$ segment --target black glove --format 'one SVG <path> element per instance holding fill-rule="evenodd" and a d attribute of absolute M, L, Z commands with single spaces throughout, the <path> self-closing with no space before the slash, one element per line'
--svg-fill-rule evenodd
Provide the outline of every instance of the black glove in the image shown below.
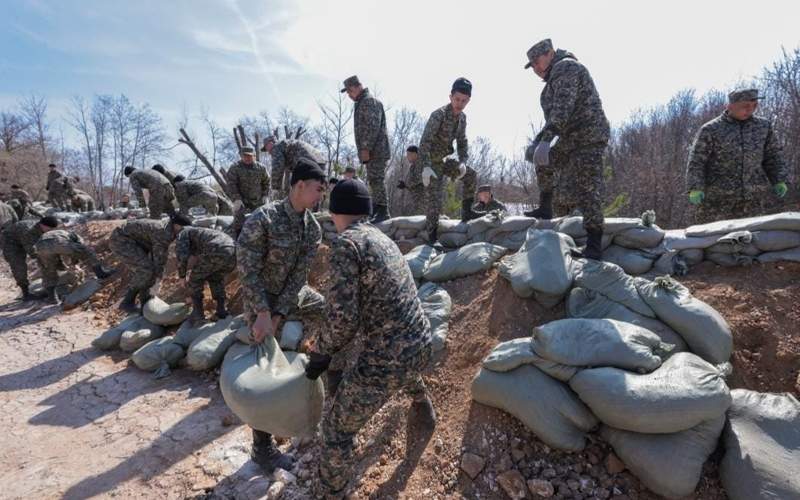
<path fill-rule="evenodd" d="M 397 188 L 403 190 L 403 189 L 407 189 L 407 186 L 404 181 L 399 181 L 397 185 Z"/>
<path fill-rule="evenodd" d="M 312 351 L 309 355 L 310 361 L 305 370 L 306 377 L 311 380 L 316 380 L 321 374 L 327 370 L 331 362 L 331 356 L 324 354 L 320 354 Z"/>

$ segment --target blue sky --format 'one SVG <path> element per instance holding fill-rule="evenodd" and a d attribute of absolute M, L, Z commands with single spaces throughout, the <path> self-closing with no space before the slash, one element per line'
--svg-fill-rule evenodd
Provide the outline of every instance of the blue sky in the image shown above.
<path fill-rule="evenodd" d="M 393 108 L 408 106 L 426 114 L 446 102 L 452 80 L 461 75 L 470 78 L 476 86 L 468 109 L 468 136 L 485 135 L 507 153 L 523 148 L 530 123 L 542 120 L 537 98 L 543 85 L 531 72 L 522 70 L 528 46 L 542 38 L 551 37 L 556 45 L 573 51 L 593 74 L 611 121 L 619 125 L 634 109 L 663 102 L 683 87 L 727 89 L 733 82 L 749 78 L 778 56 L 781 46 L 791 49 L 800 45 L 796 21 L 800 16 L 800 2 L 704 1 L 637 2 L 631 1 L 491 2 L 467 0 L 385 2 L 381 1 L 187 0 L 162 1 L 66 0 L 4 0 L 0 31 L 0 109 L 31 92 L 48 96 L 52 117 L 63 117 L 70 96 L 123 92 L 135 101 L 148 102 L 161 114 L 169 130 L 175 129 L 183 106 L 195 115 L 203 105 L 221 125 L 230 128 L 237 117 L 286 106 L 317 120 L 316 102 L 338 91 L 341 80 L 355 72 Z"/>

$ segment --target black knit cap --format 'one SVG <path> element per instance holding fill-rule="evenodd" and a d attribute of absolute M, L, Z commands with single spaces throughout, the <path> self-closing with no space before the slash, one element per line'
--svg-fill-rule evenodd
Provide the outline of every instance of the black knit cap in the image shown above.
<path fill-rule="evenodd" d="M 39 221 L 39 224 L 52 228 L 55 228 L 59 226 L 59 219 L 54 216 L 44 216 L 46 217 L 42 217 Z"/>
<path fill-rule="evenodd" d="M 472 90 L 472 83 L 467 79 L 463 77 L 456 79 L 452 86 L 451 93 L 459 92 L 468 96 L 471 96 Z"/>
<path fill-rule="evenodd" d="M 296 163 L 292 172 L 290 184 L 293 186 L 298 182 L 302 180 L 317 180 L 322 183 L 327 183 L 327 176 L 320 166 L 315 162 L 307 158 L 300 158 Z"/>
<path fill-rule="evenodd" d="M 184 176 L 179 174 L 180 175 L 176 175 L 173 180 L 174 183 L 178 183 L 184 181 L 185 179 L 185 177 Z"/>
<path fill-rule="evenodd" d="M 192 226 L 192 220 L 188 217 L 182 214 L 178 214 L 176 213 L 170 217 L 170 222 L 177 225 L 182 226 Z"/>
<path fill-rule="evenodd" d="M 332 189 L 330 197 L 330 212 L 334 214 L 355 215 L 368 215 L 372 213 L 372 201 L 367 187 L 362 181 L 355 179 L 346 179 L 341 181 Z"/>
<path fill-rule="evenodd" d="M 129 176 L 135 169 L 134 167 L 130 166 L 126 166 L 123 171 L 125 176 Z"/>
<path fill-rule="evenodd" d="M 165 168 L 163 165 L 159 164 L 154 164 L 151 168 L 156 171 L 162 174 L 166 173 L 165 172 Z"/>

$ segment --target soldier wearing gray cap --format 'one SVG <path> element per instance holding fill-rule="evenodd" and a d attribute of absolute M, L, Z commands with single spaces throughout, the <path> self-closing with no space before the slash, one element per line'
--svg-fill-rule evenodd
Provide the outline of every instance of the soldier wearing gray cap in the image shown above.
<path fill-rule="evenodd" d="M 230 167 L 226 175 L 229 194 L 233 203 L 234 220 L 226 231 L 233 238 L 237 237 L 243 225 L 246 214 L 254 211 L 269 200 L 270 176 L 266 167 L 255 159 L 255 150 L 251 147 L 242 147 L 240 153 L 240 161 Z"/>
<path fill-rule="evenodd" d="M 539 208 L 525 215 L 547 219 L 552 218 L 554 210 L 559 215 L 567 215 L 576 209 L 581 211 L 588 236 L 583 257 L 599 260 L 602 255 L 601 245 L 604 221 L 601 194 L 603 182 L 602 169 L 602 157 L 610 135 L 610 126 L 592 78 L 587 69 L 573 54 L 562 49 L 554 50 L 551 39 L 545 39 L 532 46 L 526 53 L 528 60 L 524 67 L 530 68 L 546 82 L 539 99 L 546 119 L 545 124 L 526 152 L 526 157 L 534 163 L 540 192 Z M 554 192 L 557 196 L 555 208 L 553 204 Z"/>
<path fill-rule="evenodd" d="M 769 120 L 754 115 L 760 98 L 757 89 L 737 89 L 728 94 L 728 106 L 721 115 L 705 124 L 700 129 L 691 148 L 686 173 L 686 186 L 690 203 L 697 206 L 695 217 L 697 223 L 759 215 L 786 195 L 788 190 L 786 169 L 781 148 Z M 771 185 L 775 198 L 769 191 Z"/>

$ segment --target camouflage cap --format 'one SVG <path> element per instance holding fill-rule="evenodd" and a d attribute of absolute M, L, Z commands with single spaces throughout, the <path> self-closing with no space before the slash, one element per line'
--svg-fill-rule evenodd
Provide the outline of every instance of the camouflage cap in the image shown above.
<path fill-rule="evenodd" d="M 550 39 L 548 38 L 534 44 L 526 53 L 528 60 L 524 67 L 526 69 L 531 67 L 535 62 L 538 57 L 547 53 L 554 48 Z"/>
<path fill-rule="evenodd" d="M 349 165 L 345 167 L 344 172 L 349 172 L 356 173 L 357 171 L 355 167 L 351 165 Z"/>
<path fill-rule="evenodd" d="M 486 184 L 478 187 L 477 191 L 478 193 L 483 192 L 492 192 L 492 186 L 488 184 Z"/>
<path fill-rule="evenodd" d="M 355 75 L 354 75 L 344 80 L 343 85 L 343 87 L 340 92 L 343 93 L 347 91 L 347 88 L 361 86 L 361 84 L 357 76 Z"/>
<path fill-rule="evenodd" d="M 241 148 L 240 154 L 243 155 L 255 155 L 255 151 L 254 148 L 247 146 Z"/>
<path fill-rule="evenodd" d="M 758 89 L 736 89 L 728 94 L 729 103 L 733 103 L 745 101 L 753 101 L 763 99 L 763 97 L 759 97 Z"/>
<path fill-rule="evenodd" d="M 267 152 L 267 145 L 272 142 L 273 143 L 277 141 L 277 138 L 272 134 L 263 139 L 263 145 L 261 149 L 262 152 Z"/>

